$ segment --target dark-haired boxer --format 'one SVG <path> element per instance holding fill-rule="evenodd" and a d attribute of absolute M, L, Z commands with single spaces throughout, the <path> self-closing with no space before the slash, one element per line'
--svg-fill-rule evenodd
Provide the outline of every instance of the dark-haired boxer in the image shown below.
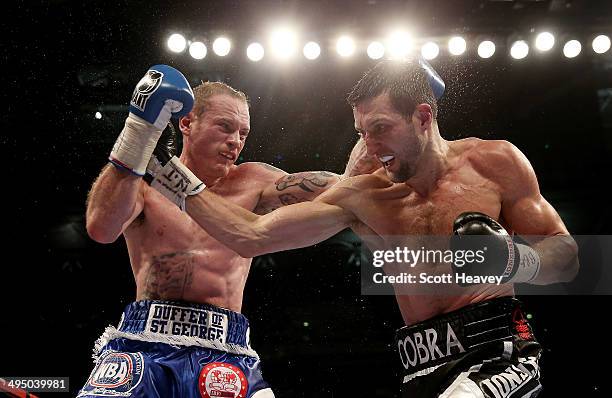
<path fill-rule="evenodd" d="M 179 126 L 183 136 L 183 149 L 179 159 L 191 170 L 183 177 L 202 180 L 208 188 L 243 210 L 263 214 L 287 204 L 311 200 L 339 180 L 339 176 L 329 172 L 305 172 L 290 175 L 263 162 L 234 165 L 245 144 L 250 129 L 249 110 L 246 95 L 222 83 L 203 83 L 192 90 L 183 75 L 171 67 L 158 65 L 151 68 L 137 86 L 130 102 L 130 113 L 110 156 L 111 164 L 104 168 L 91 189 L 87 206 L 87 231 L 93 239 L 102 243 L 114 242 L 122 233 L 125 238 L 136 283 L 136 301 L 127 306 L 117 327 L 108 327 L 96 345 L 97 363 L 78 397 L 111 396 L 156 397 L 274 397 L 272 391 L 262 379 L 258 356 L 249 343 L 249 323 L 241 313 L 243 293 L 252 258 L 242 256 L 205 232 L 187 215 L 146 184 L 142 178 L 152 153 L 171 117 L 179 117 Z M 364 164 L 354 156 L 346 175 L 364 171 Z M 204 187 L 190 185 L 190 190 L 196 192 Z M 164 146 L 172 143 L 168 139 L 164 136 Z"/>
<path fill-rule="evenodd" d="M 450 241 L 456 250 L 470 246 L 469 234 L 490 237 L 492 255 L 487 255 L 479 266 L 465 267 L 463 275 L 471 278 L 465 283 L 444 285 L 434 294 L 422 294 L 418 291 L 401 290 L 395 285 L 397 301 L 406 326 L 397 332 L 396 345 L 403 368 L 402 394 L 411 397 L 531 397 L 540 391 L 538 359 L 541 351 L 517 301 L 513 297 L 513 283 L 545 284 L 572 280 L 578 271 L 577 247 L 554 208 L 541 196 L 535 174 L 528 160 L 515 146 L 505 141 L 487 141 L 474 138 L 448 141 L 441 137 L 437 122 L 437 99 L 444 88 L 439 78 L 429 66 L 420 62 L 401 62 L 383 61 L 366 73 L 349 94 L 348 100 L 353 109 L 356 129 L 366 146 L 368 155 L 376 156 L 384 168 L 372 174 L 346 178 L 311 202 L 291 205 L 262 216 L 256 215 L 223 199 L 207 188 L 194 196 L 186 192 L 175 194 L 166 187 L 184 183 L 178 176 L 188 169 L 179 162 L 152 162 L 150 170 L 161 193 L 177 204 L 186 206 L 187 213 L 214 237 L 246 257 L 315 244 L 347 227 L 378 247 L 394 247 L 396 236 L 456 236 Z M 509 239 L 506 230 L 514 233 L 541 237 L 526 244 L 518 244 Z M 501 284 L 469 284 L 482 273 L 503 279 Z M 459 264 L 425 264 L 433 269 L 461 270 Z M 385 266 L 385 273 L 394 273 L 394 268 Z"/>

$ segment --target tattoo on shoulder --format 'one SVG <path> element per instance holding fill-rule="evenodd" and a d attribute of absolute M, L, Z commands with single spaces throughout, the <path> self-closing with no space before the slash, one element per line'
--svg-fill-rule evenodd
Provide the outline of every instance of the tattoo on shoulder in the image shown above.
<path fill-rule="evenodd" d="M 326 187 L 329 183 L 329 179 L 335 176 L 335 174 L 324 171 L 318 171 L 316 172 L 306 172 L 286 175 L 280 178 L 276 181 L 276 190 L 281 191 L 296 186 L 307 192 L 314 192 L 319 189 Z"/>
<path fill-rule="evenodd" d="M 194 262 L 193 254 L 184 252 L 177 252 L 152 257 L 151 263 L 146 271 L 144 291 L 144 299 L 182 299 L 187 289 L 191 286 L 193 278 Z"/>

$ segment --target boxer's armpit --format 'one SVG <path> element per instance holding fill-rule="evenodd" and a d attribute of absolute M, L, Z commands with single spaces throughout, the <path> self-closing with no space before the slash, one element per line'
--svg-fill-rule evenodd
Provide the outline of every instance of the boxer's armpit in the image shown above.
<path fill-rule="evenodd" d="M 145 220 L 145 215 L 144 211 L 140 211 L 142 212 L 132 221 L 132 226 L 138 227 L 143 225 Z"/>
<path fill-rule="evenodd" d="M 186 290 L 191 286 L 193 278 L 194 260 L 192 253 L 176 252 L 153 257 L 149 266 L 146 271 L 143 295 L 142 299 L 183 299 Z"/>

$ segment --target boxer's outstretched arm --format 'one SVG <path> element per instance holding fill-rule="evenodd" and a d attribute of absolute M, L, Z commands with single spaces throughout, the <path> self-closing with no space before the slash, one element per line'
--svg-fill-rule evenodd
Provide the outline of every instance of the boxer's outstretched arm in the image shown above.
<path fill-rule="evenodd" d="M 334 173 L 323 171 L 309 171 L 290 174 L 280 169 L 265 163 L 243 163 L 239 167 L 244 168 L 248 168 L 251 176 L 261 179 L 264 183 L 262 186 L 258 201 L 252 212 L 261 215 L 266 214 L 284 206 L 313 200 L 318 196 L 340 181 L 340 176 Z"/>
<path fill-rule="evenodd" d="M 327 239 L 351 224 L 355 219 L 352 213 L 338 206 L 320 201 L 307 202 L 294 204 L 280 208 L 261 216 L 253 213 L 205 189 L 201 194 L 188 197 L 186 201 L 186 211 L 196 222 L 212 236 L 245 258 L 273 252 L 309 246 Z"/>
<path fill-rule="evenodd" d="M 372 173 L 383 165 L 375 157 L 367 155 L 367 150 L 363 139 L 359 139 L 351 151 L 344 173 L 340 175 L 326 171 L 309 171 L 289 174 L 282 170 L 265 163 L 244 163 L 239 167 L 249 167 L 255 175 L 266 176 L 273 182 L 263 188 L 258 203 L 253 211 L 257 214 L 265 214 L 283 206 L 313 200 L 341 180 L 354 176 Z"/>
<path fill-rule="evenodd" d="M 86 215 L 86 225 L 89 236 L 94 240 L 100 243 L 113 243 L 140 213 L 144 205 L 144 186 L 141 177 L 117 169 L 109 163 L 102 171 L 94 183 L 88 195 Z"/>
<path fill-rule="evenodd" d="M 518 149 L 508 142 L 502 142 L 499 149 L 504 158 L 496 169 L 503 170 L 497 178 L 502 188 L 502 216 L 510 228 L 527 240 L 540 256 L 540 269 L 535 279 L 529 283 L 535 284 L 546 284 L 572 281 L 579 270 L 578 249 L 576 242 L 569 233 L 557 212 L 541 195 L 536 175 L 529 161 Z"/>

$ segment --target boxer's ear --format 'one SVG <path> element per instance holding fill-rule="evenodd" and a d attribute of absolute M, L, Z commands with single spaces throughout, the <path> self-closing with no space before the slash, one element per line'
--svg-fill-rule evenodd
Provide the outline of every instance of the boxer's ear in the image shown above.
<path fill-rule="evenodd" d="M 186 115 L 184 116 L 179 119 L 179 127 L 181 131 L 184 136 L 189 136 L 191 133 L 191 123 L 195 115 L 194 115 L 193 111 L 191 111 Z"/>
<path fill-rule="evenodd" d="M 433 120 L 433 115 L 431 105 L 424 103 L 417 105 L 413 116 L 417 118 L 420 126 L 423 130 L 430 128 Z"/>

